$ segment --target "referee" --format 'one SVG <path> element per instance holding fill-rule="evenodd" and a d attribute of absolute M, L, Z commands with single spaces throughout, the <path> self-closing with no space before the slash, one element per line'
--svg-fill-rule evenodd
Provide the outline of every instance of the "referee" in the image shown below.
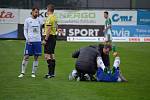
<path fill-rule="evenodd" d="M 54 52 L 55 54 L 56 39 L 57 23 L 56 16 L 52 13 L 54 13 L 54 5 L 50 4 L 47 6 L 47 14 L 48 16 L 45 21 L 44 26 L 44 34 L 46 35 L 43 41 L 44 46 L 44 50 L 45 58 L 47 62 L 48 66 L 48 74 L 45 75 L 45 78 L 50 78 L 55 77 L 55 64 L 56 62 Z"/>

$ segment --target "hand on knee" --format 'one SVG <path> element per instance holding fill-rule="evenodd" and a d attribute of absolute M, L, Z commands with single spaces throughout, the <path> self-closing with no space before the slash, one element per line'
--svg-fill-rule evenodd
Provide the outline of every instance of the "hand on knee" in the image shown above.
<path fill-rule="evenodd" d="M 51 59 L 49 55 L 45 55 L 45 60 L 47 60 Z"/>

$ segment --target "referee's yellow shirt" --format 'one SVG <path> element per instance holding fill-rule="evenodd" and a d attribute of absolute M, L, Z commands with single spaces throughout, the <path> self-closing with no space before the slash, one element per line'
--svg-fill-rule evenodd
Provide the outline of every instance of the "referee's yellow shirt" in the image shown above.
<path fill-rule="evenodd" d="M 56 17 L 55 15 L 50 15 L 46 18 L 44 26 L 45 27 L 44 30 L 44 34 L 45 36 L 48 29 L 48 26 L 52 27 L 50 29 L 50 33 L 48 34 L 52 35 L 56 35 L 57 27 L 58 27 Z"/>

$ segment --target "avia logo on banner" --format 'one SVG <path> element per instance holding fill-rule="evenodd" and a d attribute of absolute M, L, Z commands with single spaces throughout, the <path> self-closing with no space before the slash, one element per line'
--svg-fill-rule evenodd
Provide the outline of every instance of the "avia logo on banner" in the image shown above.
<path fill-rule="evenodd" d="M 112 16 L 112 20 L 115 22 L 122 21 L 120 22 L 125 22 L 132 21 L 133 17 L 134 16 L 120 16 L 119 14 L 115 14 Z"/>
<path fill-rule="evenodd" d="M 110 16 L 112 20 L 112 24 L 115 25 L 137 25 L 137 11 L 112 11 L 111 13 L 110 11 Z"/>
<path fill-rule="evenodd" d="M 130 31 L 123 28 L 119 28 L 121 29 L 116 29 L 112 30 L 113 36 L 116 37 L 129 37 L 130 35 Z"/>
<path fill-rule="evenodd" d="M 115 26 L 116 25 L 112 26 L 112 33 L 113 37 L 148 37 L 149 39 L 150 35 L 150 26 L 147 25 L 143 26 L 145 25 L 133 26 L 134 25 L 126 26 L 119 26 L 117 25 Z"/>
<path fill-rule="evenodd" d="M 8 13 L 6 10 L 2 10 L 1 12 L 0 10 L 0 18 L 14 18 L 15 17 L 13 13 L 8 11 Z"/>

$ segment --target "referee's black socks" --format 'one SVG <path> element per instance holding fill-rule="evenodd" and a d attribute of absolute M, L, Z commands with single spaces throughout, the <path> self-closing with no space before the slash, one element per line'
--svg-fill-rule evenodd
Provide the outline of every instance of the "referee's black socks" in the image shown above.
<path fill-rule="evenodd" d="M 54 77 L 55 73 L 55 59 L 51 60 L 50 58 L 48 61 L 47 59 L 48 67 L 48 73 L 49 75 L 53 75 Z"/>
<path fill-rule="evenodd" d="M 48 74 L 51 75 L 52 73 L 52 60 L 50 59 L 47 60 L 48 66 Z"/>
<path fill-rule="evenodd" d="M 52 61 L 52 74 L 54 77 L 55 73 L 55 67 L 56 63 L 54 62 L 56 62 L 54 58 Z"/>

